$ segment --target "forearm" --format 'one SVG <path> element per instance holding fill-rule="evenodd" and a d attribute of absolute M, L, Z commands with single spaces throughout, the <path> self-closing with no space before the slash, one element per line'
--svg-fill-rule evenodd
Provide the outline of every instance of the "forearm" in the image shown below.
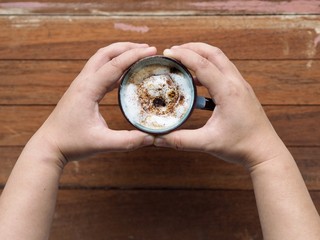
<path fill-rule="evenodd" d="M 320 226 L 319 217 L 302 178 L 293 158 L 274 130 L 252 88 L 243 78 L 237 69 L 223 53 L 220 49 L 201 43 L 190 43 L 179 46 L 175 46 L 163 53 L 167 56 L 175 58 L 195 73 L 198 82 L 207 89 L 210 95 L 215 101 L 216 106 L 214 112 L 203 127 L 193 130 L 179 130 L 156 138 L 154 142 L 156 146 L 177 148 L 178 149 L 207 152 L 229 162 L 239 163 L 249 169 L 252 179 L 264 237 L 266 240 L 309 239 L 307 240 L 320 239 Z"/>
<path fill-rule="evenodd" d="M 285 149 L 282 154 L 275 158 L 260 164 L 252 169 L 251 173 L 257 204 L 262 229 L 265 240 L 301 239 L 316 240 L 320 239 L 320 223 L 319 216 L 306 187 L 304 181 L 294 160 L 289 151 Z"/>
<path fill-rule="evenodd" d="M 123 43 L 116 43 L 100 49 L 86 64 L 84 68 L 73 82 L 41 128 L 29 142 L 19 158 L 11 174 L 0 199 L 0 239 L 30 239 L 34 240 L 48 238 L 53 217 L 55 205 L 59 179 L 66 161 L 76 160 L 103 151 L 126 151 L 153 144 L 153 136 L 137 131 L 119 131 L 109 129 L 99 110 L 99 103 L 108 91 L 113 90 L 124 71 L 135 62 L 142 58 L 156 54 L 156 48 L 148 45 L 125 42 Z"/>
<path fill-rule="evenodd" d="M 41 139 L 33 138 L 26 146 L 18 160 L 9 178 L 0 198 L 0 239 L 8 239 L 12 240 L 17 239 L 30 239 L 34 240 L 39 239 L 46 239 L 49 237 L 50 229 L 54 213 L 56 199 L 59 179 L 62 172 L 62 168 L 63 164 L 59 165 L 60 161 L 57 158 L 57 154 L 53 152 L 51 148 Z"/>

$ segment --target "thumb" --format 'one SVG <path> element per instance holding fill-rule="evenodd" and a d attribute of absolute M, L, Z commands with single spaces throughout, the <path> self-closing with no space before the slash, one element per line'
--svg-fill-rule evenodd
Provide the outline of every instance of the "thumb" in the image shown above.
<path fill-rule="evenodd" d="M 119 130 L 121 131 L 108 129 L 108 133 L 106 135 L 104 132 L 104 139 L 102 140 L 103 144 L 101 144 L 101 150 L 114 151 L 128 151 L 136 149 L 142 147 L 152 145 L 154 142 L 154 137 L 146 133 L 136 130 L 130 130 L 132 131 L 124 130 Z"/>
<path fill-rule="evenodd" d="M 205 145 L 203 143 L 206 136 L 206 133 L 200 128 L 201 129 L 189 130 L 178 130 L 162 136 L 156 137 L 154 141 L 154 145 L 158 147 L 168 147 L 173 148 L 178 150 L 193 151 L 205 151 L 204 147 Z"/>

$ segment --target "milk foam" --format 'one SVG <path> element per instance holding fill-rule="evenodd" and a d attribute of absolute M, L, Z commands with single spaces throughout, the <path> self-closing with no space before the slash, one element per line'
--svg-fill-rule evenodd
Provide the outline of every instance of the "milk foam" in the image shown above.
<path fill-rule="evenodd" d="M 133 125 L 141 125 L 147 128 L 156 130 L 157 129 L 164 129 L 173 127 L 179 124 L 186 116 L 192 106 L 192 102 L 194 94 L 192 86 L 185 78 L 181 73 L 170 73 L 168 68 L 164 67 L 159 68 L 159 65 L 157 68 L 157 75 L 152 76 L 152 79 L 146 80 L 146 82 L 138 82 L 130 80 L 121 88 L 123 88 L 121 92 L 122 106 L 124 113 Z M 172 111 L 166 113 L 166 106 L 160 106 L 158 113 L 148 111 L 144 109 L 141 104 L 141 99 L 139 99 L 138 90 L 141 86 L 148 89 L 148 93 L 150 96 L 157 97 L 160 93 L 168 90 L 168 84 L 162 74 L 166 74 L 170 76 L 175 87 L 178 91 L 181 97 L 180 102 L 176 104 Z"/>

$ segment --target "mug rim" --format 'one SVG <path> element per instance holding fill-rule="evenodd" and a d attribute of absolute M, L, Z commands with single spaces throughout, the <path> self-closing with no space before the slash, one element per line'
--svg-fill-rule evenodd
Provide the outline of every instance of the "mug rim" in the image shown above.
<path fill-rule="evenodd" d="M 135 62 L 127 68 L 123 74 L 120 79 L 120 84 L 118 88 L 118 102 L 122 113 L 126 120 L 135 128 L 143 132 L 154 134 L 165 134 L 173 131 L 177 129 L 183 125 L 191 115 L 195 107 L 197 95 L 197 89 L 192 75 L 188 69 L 180 62 L 173 58 L 168 57 L 163 55 L 152 55 L 154 56 L 149 56 L 141 59 Z M 155 129 L 144 126 L 140 124 L 134 124 L 129 118 L 125 112 L 122 106 L 121 95 L 121 90 L 124 86 L 123 82 L 127 79 L 127 74 L 133 69 L 141 64 L 142 61 L 147 63 L 149 59 L 153 59 L 158 58 L 163 59 L 166 61 L 171 62 L 175 65 L 179 66 L 183 71 L 184 76 L 186 74 L 191 81 L 191 85 L 193 89 L 193 97 L 191 106 L 188 109 L 188 113 L 183 116 L 182 120 L 175 124 L 169 127 L 161 129 Z M 157 63 L 152 63 L 151 64 L 147 64 L 144 66 L 152 65 Z M 164 64 L 158 63 L 162 65 Z"/>

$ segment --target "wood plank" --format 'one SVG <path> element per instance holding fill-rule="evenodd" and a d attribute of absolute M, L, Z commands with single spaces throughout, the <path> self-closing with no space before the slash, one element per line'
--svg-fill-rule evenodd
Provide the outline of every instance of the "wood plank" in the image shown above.
<path fill-rule="evenodd" d="M 318 125 L 320 121 L 320 106 L 265 106 L 266 112 L 279 135 L 288 146 L 319 146 L 320 132 Z M 9 146 L 24 145 L 26 142 L 45 120 L 52 110 L 53 106 L 2 106 L 0 109 L 0 146 Z M 110 128 L 115 129 L 133 129 L 123 116 L 118 106 L 101 106 L 101 112 L 108 123 Z M 198 128 L 204 125 L 211 115 L 210 111 L 195 110 L 189 120 L 185 123 L 184 128 L 193 129 Z"/>
<path fill-rule="evenodd" d="M 155 188 L 176 189 L 182 188 L 187 189 L 252 189 L 251 183 L 248 175 L 242 167 L 235 165 L 223 162 L 207 154 L 176 151 L 171 149 L 165 149 L 152 147 L 148 147 L 127 153 L 110 153 L 100 154 L 83 161 L 72 162 L 67 165 L 61 179 L 61 187 L 92 188 L 114 188 L 145 189 Z M 0 185 L 4 185 L 23 147 L 0 147 L 0 154 L 1 163 L 0 174 Z"/>
<path fill-rule="evenodd" d="M 102 191 L 61 191 L 59 196 L 58 205 L 53 225 L 52 239 L 100 239 L 102 235 L 106 239 L 114 240 L 129 239 L 175 239 L 179 240 L 210 239 L 263 239 L 260 226 L 253 193 L 249 191 Z M 310 192 L 318 211 L 320 210 L 320 192 Z"/>
<path fill-rule="evenodd" d="M 0 74 L 1 78 L 0 83 L 0 104 L 56 104 L 62 96 L 72 81 L 78 74 L 84 65 L 84 61 L 0 61 Z"/>
<path fill-rule="evenodd" d="M 318 100 L 320 95 L 320 62 L 311 60 L 307 61 L 235 61 L 235 64 L 238 68 L 246 80 L 250 83 L 261 103 L 267 105 L 290 104 L 288 105 L 320 104 Z"/>
<path fill-rule="evenodd" d="M 253 193 L 249 191 L 104 191 L 99 191 L 61 191 L 59 196 L 58 205 L 54 221 L 51 239 L 100 239 L 102 235 L 106 239 L 114 240 L 129 239 L 152 239 L 156 240 L 171 239 L 183 240 L 206 239 L 250 239 L 263 240 Z M 320 192 L 310 192 L 318 210 L 320 210 Z"/>
<path fill-rule="evenodd" d="M 181 0 L 171 1 L 167 0 L 159 1 L 139 1 L 138 5 L 135 0 L 101 1 L 97 0 L 93 1 L 86 1 L 64 0 L 57 3 L 44 0 L 37 0 L 37 2 L 31 2 L 28 0 L 21 0 L 18 2 L 13 1 L 9 2 L 5 0 L 0 0 L 0 14 L 62 14 L 73 15 L 77 14 L 94 15 L 127 15 L 150 14 L 164 15 L 171 14 L 188 15 L 203 14 L 207 15 L 212 14 L 319 14 L 320 12 L 318 1 L 314 0 L 309 1 L 303 0 L 284 1 L 274 0 L 263 1 L 257 0 L 244 1 L 238 0 L 229 0 L 225 1 L 215 0 L 208 1 L 186 0 Z"/>
<path fill-rule="evenodd" d="M 183 240 L 206 239 L 262 239 L 253 192 L 229 191 L 105 191 L 101 190 L 93 191 L 60 191 L 52 232 L 51 239 L 101 239 L 101 235 L 105 239 L 115 240 L 126 239 L 179 239 Z"/>
<path fill-rule="evenodd" d="M 260 101 L 265 105 L 281 105 L 286 104 L 295 105 L 309 104 L 311 105 L 320 104 L 320 61 L 316 60 L 291 61 L 287 60 L 273 61 L 263 61 L 239 60 L 234 62 L 244 77 L 253 87 Z M 0 85 L 0 104 L 39 105 L 56 104 L 59 100 L 71 82 L 81 70 L 85 63 L 85 61 L 14 61 L 0 61 L 0 74 L 1 78 Z M 118 104 L 117 95 L 117 89 L 107 96 L 102 104 Z M 199 95 L 206 95 L 206 90 L 202 88 L 198 88 Z"/>
<path fill-rule="evenodd" d="M 27 0 L 15 1 L 0 0 L 0 192 L 25 143 L 47 117 L 63 93 L 82 67 L 86 59 L 101 47 L 117 41 L 127 41 L 146 42 L 157 47 L 160 54 L 165 47 L 191 41 L 203 41 L 222 48 L 235 63 L 248 81 L 252 84 L 274 126 L 294 156 L 315 202 L 316 206 L 320 211 L 320 162 L 320 131 L 317 126 L 320 119 L 320 72 L 319 59 L 320 31 L 319 27 L 320 13 L 319 1 L 294 0 L 290 1 L 274 0 L 225 0 L 200 1 L 192 0 L 163 1 L 147 0 L 138 1 L 128 0 L 111 1 L 89 0 L 85 1 L 63 0 L 56 2 L 45 0 L 31 2 Z M 248 174 L 240 166 L 229 164 L 203 153 L 178 152 L 174 150 L 150 147 L 127 153 L 109 153 L 96 155 L 87 160 L 69 163 L 62 176 L 57 207 L 54 219 L 51 239 L 156 239 L 262 239 L 251 182 Z M 123 118 L 117 106 L 117 94 L 115 90 L 102 102 L 101 111 L 112 129 L 133 128 Z M 203 125 L 211 113 L 197 111 L 184 127 L 195 128 Z M 201 96 L 206 91 L 200 90 Z"/>
<path fill-rule="evenodd" d="M 320 179 L 319 175 L 320 169 L 318 168 L 319 164 L 320 154 L 319 148 L 289 148 L 290 151 L 295 158 L 298 166 L 309 190 L 320 190 Z"/>
<path fill-rule="evenodd" d="M 291 146 L 320 146 L 320 130 L 318 126 L 317 126 L 320 120 L 320 110 L 319 106 L 306 107 L 302 106 L 293 106 L 275 107 L 271 106 L 265 108 L 267 114 L 269 118 L 275 129 L 286 145 Z M 304 126 L 308 125 L 308 127 Z"/>
<path fill-rule="evenodd" d="M 141 189 L 208 189 L 251 190 L 252 186 L 250 178 L 247 172 L 240 166 L 224 162 L 209 155 L 201 153 L 184 152 L 167 149 L 148 147 L 128 153 L 107 153 L 94 156 L 82 161 L 72 162 L 67 165 L 62 176 L 60 184 L 61 188 L 84 188 Z M 309 190 L 320 190 L 320 179 L 319 175 L 320 167 L 320 147 L 291 147 L 289 149 L 293 155 L 305 180 Z M 0 157 L 1 161 L 0 176 L 0 186 L 4 185 L 16 161 L 22 150 L 22 147 L 0 147 Z"/>
<path fill-rule="evenodd" d="M 132 191 L 118 190 L 60 190 L 50 238 L 51 240 L 107 239 L 113 240 L 138 239 L 151 239 L 155 240 L 172 239 L 180 240 L 209 239 L 250 239 L 263 240 L 253 192 L 249 191 L 191 191 L 177 190 L 173 191 L 157 190 Z M 318 210 L 320 210 L 320 192 L 310 192 L 314 202 Z"/>
<path fill-rule="evenodd" d="M 0 35 L 0 59 L 86 59 L 90 56 L 99 48 L 114 42 L 123 41 L 146 42 L 159 48 L 159 52 L 168 47 L 185 42 L 196 41 L 206 42 L 219 47 L 232 59 L 319 59 L 320 54 L 319 47 L 319 26 L 320 16 L 197 16 L 193 17 L 187 16 L 142 16 L 138 17 L 98 16 L 87 17 L 81 16 L 1 16 L 0 21 L 1 30 Z"/>

